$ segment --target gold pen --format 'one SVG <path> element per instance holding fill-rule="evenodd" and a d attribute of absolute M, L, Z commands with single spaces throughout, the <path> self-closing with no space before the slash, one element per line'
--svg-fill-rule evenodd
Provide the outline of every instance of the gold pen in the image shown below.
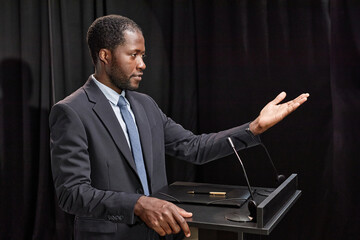
<path fill-rule="evenodd" d="M 226 194 L 226 192 L 213 192 L 215 191 L 207 192 L 191 191 L 186 192 L 189 194 L 205 194 L 210 195 L 225 196 Z"/>

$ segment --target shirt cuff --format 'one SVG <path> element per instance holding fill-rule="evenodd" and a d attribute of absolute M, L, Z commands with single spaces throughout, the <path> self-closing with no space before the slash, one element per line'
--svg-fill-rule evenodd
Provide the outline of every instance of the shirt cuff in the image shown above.
<path fill-rule="evenodd" d="M 261 142 L 260 134 L 255 136 L 251 131 L 249 127 L 249 126 L 251 122 L 249 122 L 247 128 L 245 130 L 253 140 L 255 144 L 260 144 Z"/>

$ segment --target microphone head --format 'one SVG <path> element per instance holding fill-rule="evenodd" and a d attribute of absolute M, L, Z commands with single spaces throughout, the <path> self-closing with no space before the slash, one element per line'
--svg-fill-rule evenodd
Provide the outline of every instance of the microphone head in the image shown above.
<path fill-rule="evenodd" d="M 286 178 L 284 175 L 278 175 L 276 180 L 278 180 L 276 181 L 280 184 L 284 182 Z"/>
<path fill-rule="evenodd" d="M 256 222 L 257 212 L 257 205 L 255 201 L 250 199 L 249 199 L 248 203 L 248 207 L 249 213 L 250 211 L 249 217 L 251 217 L 253 222 Z"/>

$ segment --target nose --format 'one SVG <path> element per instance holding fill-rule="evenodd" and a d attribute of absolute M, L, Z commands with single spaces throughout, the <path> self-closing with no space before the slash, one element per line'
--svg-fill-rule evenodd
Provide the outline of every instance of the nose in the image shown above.
<path fill-rule="evenodd" d="M 137 58 L 139 59 L 137 63 L 137 68 L 143 70 L 141 71 L 145 70 L 146 66 L 146 65 L 142 57 Z"/>

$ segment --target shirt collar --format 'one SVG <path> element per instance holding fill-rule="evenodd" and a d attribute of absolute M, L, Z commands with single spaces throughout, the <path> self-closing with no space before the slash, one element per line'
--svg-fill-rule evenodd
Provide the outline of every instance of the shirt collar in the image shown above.
<path fill-rule="evenodd" d="M 120 96 L 124 97 L 127 104 L 129 105 L 129 103 L 125 96 L 125 92 L 127 91 L 122 90 L 120 95 L 115 91 L 109 87 L 98 81 L 94 76 L 95 75 L 91 75 L 92 78 L 96 84 L 98 86 L 105 96 L 112 104 L 117 105 Z"/>

